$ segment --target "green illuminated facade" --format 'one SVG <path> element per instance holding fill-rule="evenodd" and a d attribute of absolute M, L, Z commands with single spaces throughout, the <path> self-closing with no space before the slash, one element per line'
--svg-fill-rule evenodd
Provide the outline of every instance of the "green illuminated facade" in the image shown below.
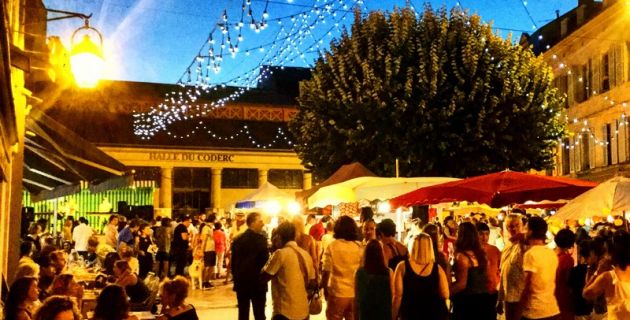
<path fill-rule="evenodd" d="M 34 208 L 35 216 L 35 220 L 42 218 L 46 219 L 52 224 L 55 205 L 58 213 L 64 217 L 71 215 L 75 218 L 81 217 L 85 217 L 89 220 L 89 225 L 94 228 L 96 232 L 101 232 L 103 226 L 107 223 L 110 213 L 116 213 L 118 202 L 124 201 L 127 205 L 134 206 L 146 206 L 153 205 L 154 197 L 154 187 L 131 187 L 129 188 L 117 189 L 99 193 L 91 193 L 87 188 L 83 188 L 79 193 L 59 198 L 55 200 L 48 200 L 36 202 L 32 202 L 29 192 L 24 192 L 23 197 L 23 207 L 30 207 Z M 61 230 L 62 221 L 57 221 L 58 231 Z"/>

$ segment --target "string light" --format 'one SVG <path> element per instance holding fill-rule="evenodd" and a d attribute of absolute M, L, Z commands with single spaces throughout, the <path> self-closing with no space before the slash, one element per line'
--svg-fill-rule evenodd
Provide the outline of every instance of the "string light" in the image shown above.
<path fill-rule="evenodd" d="M 566 143 L 559 139 L 560 147 L 567 150 L 573 149 L 580 144 L 581 140 L 585 136 L 592 140 L 595 146 L 606 147 L 613 141 L 619 138 L 620 130 L 621 128 L 630 126 L 625 111 L 621 113 L 619 118 L 614 121 L 618 124 L 618 127 L 611 131 L 610 142 L 605 139 L 600 140 L 595 134 L 593 129 L 589 125 L 588 119 L 581 119 L 575 118 L 570 122 L 568 116 L 565 116 L 566 123 L 579 124 L 583 125 L 576 130 L 575 143 Z M 616 103 L 611 99 L 604 97 L 604 100 L 610 100 L 610 104 L 613 106 L 620 106 L 624 108 L 628 105 L 628 100 L 621 103 Z"/>
<path fill-rule="evenodd" d="M 343 0 L 336 0 L 325 3 L 321 8 L 318 4 L 313 5 L 314 10 L 308 10 L 289 16 L 292 23 L 289 31 L 282 25 L 274 40 L 267 44 L 245 48 L 245 55 L 249 56 L 252 52 L 258 52 L 264 56 L 257 65 L 245 73 L 229 80 L 218 84 L 211 84 L 208 69 L 217 73 L 221 72 L 221 64 L 223 60 L 223 49 L 228 48 L 233 58 L 238 52 L 238 45 L 244 38 L 240 30 L 235 42 L 230 33 L 232 24 L 225 22 L 229 19 L 225 10 L 217 29 L 221 34 L 217 37 L 211 32 L 203 47 L 178 82 L 182 89 L 178 92 L 172 92 L 166 95 L 162 103 L 146 112 L 134 114 L 134 133 L 142 139 L 149 139 L 159 132 L 164 131 L 171 136 L 178 136 L 168 130 L 169 126 L 176 122 L 206 116 L 213 110 L 224 106 L 228 103 L 237 99 L 246 92 L 257 86 L 259 82 L 268 78 L 272 72 L 268 66 L 292 63 L 299 57 L 310 66 L 305 57 L 314 46 L 321 52 L 325 37 L 332 37 L 332 31 L 342 32 L 339 28 L 343 23 L 349 10 L 340 15 L 336 15 L 335 11 L 340 8 L 348 8 Z M 220 87 L 224 88 L 228 85 L 240 86 L 227 95 L 208 103 L 198 103 L 202 98 Z M 335 22 L 320 38 L 315 37 L 312 31 L 317 26 L 322 24 L 327 19 L 322 13 L 330 13 L 328 19 Z M 221 38 L 220 46 L 216 46 L 216 39 Z M 361 1 L 354 1 L 353 6 L 362 3 Z M 305 46 L 307 50 L 301 50 L 299 46 Z M 191 133 L 180 136 L 189 137 Z M 207 56 L 200 52 L 208 52 Z M 338 18 L 332 20 L 333 15 Z"/>
<path fill-rule="evenodd" d="M 311 54 L 320 55 L 326 50 L 322 46 L 327 38 L 332 40 L 335 35 L 343 32 L 340 28 L 344 23 L 350 7 L 365 8 L 364 1 L 336 0 L 328 1 L 318 0 L 311 6 L 303 6 L 309 8 L 283 17 L 270 17 L 268 9 L 269 0 L 265 1 L 265 9 L 257 11 L 252 7 L 252 0 L 243 0 L 239 20 L 232 21 L 228 13 L 225 9 L 219 21 L 211 32 L 199 51 L 177 83 L 182 89 L 166 95 L 161 103 L 146 112 L 134 114 L 134 133 L 142 139 L 149 139 L 160 132 L 165 132 L 172 137 L 183 139 L 202 131 L 203 127 L 198 127 L 185 134 L 176 134 L 168 129 L 173 123 L 207 116 L 215 109 L 223 107 L 228 103 L 236 100 L 270 76 L 273 72 L 268 66 L 281 66 L 293 64 L 297 58 L 309 67 L 314 62 L 308 60 Z M 260 58 L 256 66 L 239 75 L 218 83 L 213 83 L 212 74 L 221 74 L 223 64 L 234 59 L 224 59 L 226 55 L 235 59 L 240 53 L 248 57 L 256 56 Z M 255 46 L 241 47 L 248 37 L 246 32 L 263 32 L 272 21 L 279 27 L 275 39 L 270 42 Z M 229 91 L 217 91 L 228 86 L 237 87 L 215 100 L 202 103 L 211 94 L 222 94 Z M 326 31 L 316 36 L 314 31 L 321 26 L 329 26 Z M 256 146 L 265 147 L 254 138 L 251 143 Z"/>
<path fill-rule="evenodd" d="M 169 132 L 168 134 L 171 138 L 179 140 L 190 138 L 191 134 L 200 133 L 207 133 L 208 137 L 217 141 L 232 141 L 245 136 L 253 147 L 265 149 L 270 148 L 277 147 L 281 144 L 292 146 L 294 145 L 293 141 L 290 139 L 288 134 L 280 127 L 276 128 L 274 136 L 271 141 L 264 143 L 262 139 L 258 138 L 252 133 L 247 125 L 244 125 L 234 133 L 223 135 L 218 134 L 207 126 L 204 121 L 199 121 L 192 131 L 189 133 L 179 135 Z"/>

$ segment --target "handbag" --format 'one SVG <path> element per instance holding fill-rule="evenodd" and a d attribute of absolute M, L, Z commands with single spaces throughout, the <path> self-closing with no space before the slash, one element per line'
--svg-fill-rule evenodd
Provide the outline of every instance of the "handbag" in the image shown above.
<path fill-rule="evenodd" d="M 291 247 L 297 255 L 300 266 L 300 270 L 303 276 L 308 299 L 309 309 L 309 315 L 317 315 L 321 313 L 323 308 L 321 298 L 320 291 L 317 285 L 317 281 L 315 280 L 311 283 L 308 279 L 308 272 L 304 261 L 302 256 L 297 249 Z"/>
<path fill-rule="evenodd" d="M 147 248 L 147 252 L 151 254 L 156 254 L 158 251 L 158 246 L 156 244 L 152 244 Z"/>

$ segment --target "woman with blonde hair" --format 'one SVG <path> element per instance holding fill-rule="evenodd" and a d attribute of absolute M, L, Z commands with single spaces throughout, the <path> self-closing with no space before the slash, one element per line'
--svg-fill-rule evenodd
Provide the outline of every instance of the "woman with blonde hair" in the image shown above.
<path fill-rule="evenodd" d="M 414 319 L 441 320 L 449 318 L 446 302 L 449 296 L 449 287 L 446 273 L 436 262 L 434 250 L 431 238 L 428 234 L 422 233 L 414 239 L 409 259 L 399 263 L 394 274 L 394 292 L 392 314 L 392 319 Z"/>
<path fill-rule="evenodd" d="M 296 231 L 296 242 L 300 248 L 308 252 L 311 257 L 313 261 L 313 265 L 315 268 L 316 276 L 318 271 L 319 261 L 317 251 L 317 246 L 315 240 L 309 235 L 305 233 L 305 223 L 303 217 L 297 214 L 293 219 L 293 223 L 295 227 Z"/>
<path fill-rule="evenodd" d="M 72 237 L 72 233 L 74 225 L 73 219 L 69 219 L 69 218 L 65 220 L 63 227 L 63 240 L 67 242 L 71 242 L 73 241 Z"/>

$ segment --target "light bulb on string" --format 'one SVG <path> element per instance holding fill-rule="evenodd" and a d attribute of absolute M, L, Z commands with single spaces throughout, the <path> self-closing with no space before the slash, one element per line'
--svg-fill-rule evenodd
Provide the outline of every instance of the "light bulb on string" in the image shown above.
<path fill-rule="evenodd" d="M 268 58 L 263 61 L 268 61 L 277 60 L 277 56 L 284 56 L 283 60 L 286 61 L 292 60 L 290 54 L 286 54 L 291 51 L 286 49 L 291 47 L 284 45 L 282 49 L 274 54 L 275 55 Z M 216 86 L 209 86 L 209 79 L 204 79 L 202 78 L 194 84 L 192 81 L 188 81 L 188 85 L 193 85 L 198 88 L 201 88 L 205 90 L 212 89 L 216 90 Z M 298 44 L 303 44 L 305 39 L 305 38 L 302 37 L 294 38 L 292 39 L 294 40 L 288 39 L 283 40 L 288 43 L 292 43 L 293 45 Z M 245 84 L 246 84 L 247 88 L 251 88 L 255 86 L 248 84 L 253 82 L 247 83 L 247 79 L 256 81 L 259 79 L 268 77 L 266 74 L 262 77 L 252 77 L 250 76 L 242 78 L 246 80 Z M 211 104 L 209 106 L 213 108 L 220 107 L 226 104 L 223 98 L 221 100 Z M 222 60 L 222 55 L 218 55 L 217 59 L 210 59 L 215 63 Z M 195 96 L 190 96 L 186 99 L 196 100 Z M 235 99 L 238 98 L 234 95 L 230 95 L 229 99 Z M 182 86 L 187 86 L 183 81 L 178 83 Z M 308 17 L 308 14 L 303 14 L 302 17 L 304 18 Z M 263 51 L 265 51 L 265 55 L 269 54 L 263 47 Z M 165 126 L 162 123 L 159 130 Z M 196 110 L 201 110 L 198 105 Z M 272 44 L 272 48 L 275 47 L 275 43 Z M 177 101 L 177 103 L 181 104 L 181 101 Z M 179 117 L 174 117 L 177 119 L 182 118 L 178 116 Z M 297 55 L 299 55 L 299 49 Z M 311 43 L 311 48 L 313 45 Z"/>

